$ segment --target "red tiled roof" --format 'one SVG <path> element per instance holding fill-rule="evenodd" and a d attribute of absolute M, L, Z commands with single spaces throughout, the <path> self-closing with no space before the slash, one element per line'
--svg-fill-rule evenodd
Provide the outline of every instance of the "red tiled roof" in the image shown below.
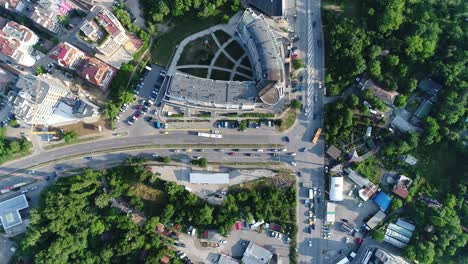
<path fill-rule="evenodd" d="M 167 264 L 170 260 L 170 256 L 166 255 L 165 255 L 161 258 L 160 263 L 165 264 Z"/>
<path fill-rule="evenodd" d="M 114 68 L 99 60 L 95 58 L 87 58 L 83 63 L 81 67 L 80 73 L 81 77 L 94 84 L 105 89 L 108 87 L 116 71 Z M 107 81 L 105 84 L 106 79 L 107 77 Z"/>
<path fill-rule="evenodd" d="M 75 47 L 67 43 L 63 42 L 58 45 L 56 49 L 51 53 L 50 58 L 58 62 L 60 66 L 70 68 L 77 59 L 79 59 L 79 57 L 75 56 L 81 51 Z"/>
<path fill-rule="evenodd" d="M 409 193 L 407 188 L 405 187 L 407 186 L 401 185 L 396 185 L 393 190 L 393 193 L 400 197 L 404 199 L 408 196 Z"/>
<path fill-rule="evenodd" d="M 113 36 L 114 36 L 120 33 L 120 31 L 119 29 L 107 15 L 106 15 L 104 10 L 103 10 L 96 15 L 96 17 L 105 28 L 107 32 Z"/>

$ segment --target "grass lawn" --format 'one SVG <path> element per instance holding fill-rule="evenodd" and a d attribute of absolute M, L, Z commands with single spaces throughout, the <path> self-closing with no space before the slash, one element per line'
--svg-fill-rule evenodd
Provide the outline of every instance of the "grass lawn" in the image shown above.
<path fill-rule="evenodd" d="M 236 81 L 252 81 L 252 79 L 248 78 L 246 78 L 243 76 L 235 74 L 233 80 Z"/>
<path fill-rule="evenodd" d="M 160 190 L 153 188 L 142 183 L 137 183 L 131 187 L 129 192 L 134 194 L 143 201 L 144 205 L 144 210 L 146 214 L 151 215 L 159 215 L 161 210 L 162 210 L 167 202 L 167 198 L 164 192 Z"/>
<path fill-rule="evenodd" d="M 241 58 L 245 53 L 244 49 L 241 46 L 237 41 L 232 41 L 227 47 L 226 45 L 225 51 L 235 60 L 237 60 Z"/>
<path fill-rule="evenodd" d="M 230 70 L 233 69 L 234 65 L 235 65 L 224 53 L 220 53 L 215 62 L 214 65 L 220 67 L 225 68 Z"/>
<path fill-rule="evenodd" d="M 220 45 L 221 45 L 230 39 L 232 37 L 229 34 L 222 30 L 217 30 L 219 31 L 214 32 L 214 34 L 218 41 Z"/>
<path fill-rule="evenodd" d="M 383 170 L 378 161 L 375 157 L 371 157 L 360 163 L 354 163 L 353 168 L 359 173 L 363 176 L 367 178 L 372 182 L 375 184 L 379 184 L 380 181 L 382 177 L 383 171 Z"/>
<path fill-rule="evenodd" d="M 280 130 L 278 131 L 284 131 L 290 128 L 294 123 L 296 119 L 297 111 L 298 110 L 294 109 L 290 108 L 286 113 L 284 118 L 283 119 L 281 124 L 278 129 Z"/>
<path fill-rule="evenodd" d="M 179 71 L 195 76 L 203 78 L 205 78 L 207 77 L 208 69 L 206 68 L 186 68 L 184 69 L 178 69 Z"/>
<path fill-rule="evenodd" d="M 230 79 L 230 72 L 218 70 L 212 70 L 211 75 L 211 79 L 218 80 L 226 80 L 226 81 Z"/>
<path fill-rule="evenodd" d="M 252 71 L 250 70 L 244 69 L 246 68 L 239 67 L 235 70 L 238 72 L 249 76 L 252 76 Z"/>
<path fill-rule="evenodd" d="M 251 63 L 247 55 L 242 61 L 241 64 L 249 68 L 252 68 Z"/>
<path fill-rule="evenodd" d="M 189 43 L 185 46 L 177 65 L 187 65 L 192 64 L 209 65 L 214 57 L 214 55 L 218 49 L 211 35 L 206 35 L 199 38 Z M 208 40 L 209 46 L 205 45 L 206 40 L 207 42 Z"/>
<path fill-rule="evenodd" d="M 205 18 L 200 18 L 193 15 L 189 15 L 182 17 L 174 19 L 175 23 L 170 30 L 163 34 L 159 36 L 153 47 L 151 51 L 151 55 L 152 57 L 151 61 L 156 64 L 163 66 L 167 66 L 177 45 L 184 39 L 190 35 L 220 23 L 222 23 L 222 15 L 220 11 L 218 15 Z"/>

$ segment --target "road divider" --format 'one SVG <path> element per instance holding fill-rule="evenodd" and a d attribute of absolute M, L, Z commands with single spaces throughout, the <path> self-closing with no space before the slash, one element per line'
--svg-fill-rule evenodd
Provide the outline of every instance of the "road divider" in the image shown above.
<path fill-rule="evenodd" d="M 218 144 L 212 143 L 214 144 L 156 144 L 136 146 L 127 147 L 111 148 L 103 150 L 93 151 L 89 151 L 73 155 L 44 162 L 32 165 L 26 168 L 20 169 L 0 176 L 0 180 L 17 175 L 24 173 L 28 170 L 35 169 L 50 165 L 59 163 L 63 161 L 71 160 L 88 156 L 92 156 L 97 154 L 118 153 L 120 152 L 131 151 L 153 149 L 220 149 L 224 149 L 228 148 L 233 149 L 258 149 L 277 148 L 281 148 L 284 146 L 281 144 Z"/>

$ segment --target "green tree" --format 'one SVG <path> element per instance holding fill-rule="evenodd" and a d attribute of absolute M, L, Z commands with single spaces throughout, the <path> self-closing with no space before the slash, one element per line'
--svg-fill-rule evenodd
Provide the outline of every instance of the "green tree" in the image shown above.
<path fill-rule="evenodd" d="M 213 220 L 212 214 L 214 209 L 207 205 L 204 205 L 195 217 L 195 224 L 199 226 L 205 226 L 211 224 Z"/>
<path fill-rule="evenodd" d="M 394 103 L 395 106 L 398 107 L 405 107 L 407 103 L 407 96 L 401 94 L 397 96 L 396 97 Z"/>
<path fill-rule="evenodd" d="M 378 230 L 373 230 L 372 233 L 372 238 L 378 242 L 383 242 L 384 238 L 385 238 L 385 234 L 382 231 Z"/>
<path fill-rule="evenodd" d="M 374 62 L 373 60 L 369 66 L 369 71 L 370 75 L 376 78 L 380 79 L 381 77 L 381 70 L 380 61 L 376 60 Z"/>
<path fill-rule="evenodd" d="M 73 130 L 64 133 L 64 141 L 68 144 L 70 144 L 78 140 L 79 137 L 77 132 L 74 128 Z"/>
<path fill-rule="evenodd" d="M 298 100 L 293 100 L 291 103 L 291 108 L 296 109 L 300 109 L 302 107 L 302 103 Z"/>
<path fill-rule="evenodd" d="M 359 99 L 356 95 L 353 94 L 349 95 L 346 99 L 346 103 L 349 108 L 356 108 L 359 104 Z"/>
<path fill-rule="evenodd" d="M 46 73 L 46 69 L 41 65 L 37 67 L 36 68 L 36 75 L 41 75 L 45 73 Z"/>
<path fill-rule="evenodd" d="M 104 208 L 109 205 L 110 200 L 112 197 L 107 193 L 103 193 L 99 195 L 98 195 L 95 200 L 95 205 L 99 208 Z"/>

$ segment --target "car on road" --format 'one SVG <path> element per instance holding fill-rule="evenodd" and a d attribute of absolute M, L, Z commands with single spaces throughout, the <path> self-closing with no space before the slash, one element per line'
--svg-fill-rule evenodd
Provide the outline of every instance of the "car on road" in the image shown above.
<path fill-rule="evenodd" d="M 62 166 L 58 166 L 56 169 L 60 171 L 61 171 L 65 168 Z"/>
<path fill-rule="evenodd" d="M 228 155 L 233 156 L 235 155 L 235 152 L 229 152 Z"/>
<path fill-rule="evenodd" d="M 28 193 L 29 190 L 25 189 L 26 190 L 22 190 L 21 193 L 22 194 Z"/>
<path fill-rule="evenodd" d="M 294 156 L 298 155 L 294 152 L 289 154 L 291 155 L 289 156 Z"/>
<path fill-rule="evenodd" d="M 39 187 L 37 186 L 32 186 L 30 190 L 33 191 L 31 190 L 35 190 Z"/>
<path fill-rule="evenodd" d="M 328 166 L 325 166 L 325 172 L 327 175 L 329 170 Z"/>
<path fill-rule="evenodd" d="M 298 177 L 302 177 L 302 173 L 299 171 L 297 171 L 296 174 Z"/>
<path fill-rule="evenodd" d="M 358 206 L 359 208 L 362 207 L 363 203 L 362 201 L 360 202 L 359 202 Z"/>
<path fill-rule="evenodd" d="M 86 160 L 92 160 L 93 158 L 89 156 L 83 158 Z"/>
<path fill-rule="evenodd" d="M 289 163 L 293 166 L 297 166 L 296 162 L 292 161 Z"/>
<path fill-rule="evenodd" d="M 309 240 L 308 245 L 310 247 L 312 247 L 312 240 Z"/>
<path fill-rule="evenodd" d="M 286 137 L 283 137 L 283 140 L 286 142 L 290 142 L 290 140 L 288 136 L 284 136 Z"/>
<path fill-rule="evenodd" d="M 316 21 L 313 21 L 313 28 L 317 27 L 316 26 Z"/>

